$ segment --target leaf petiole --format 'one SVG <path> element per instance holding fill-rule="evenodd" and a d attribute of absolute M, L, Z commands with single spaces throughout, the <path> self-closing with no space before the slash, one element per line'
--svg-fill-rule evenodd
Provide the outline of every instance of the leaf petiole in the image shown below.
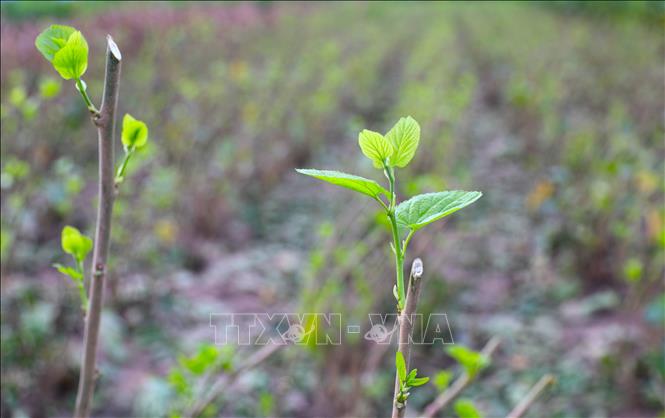
<path fill-rule="evenodd" d="M 83 260 L 77 259 L 75 257 L 77 268 L 81 275 L 81 279 L 75 281 L 77 285 L 79 291 L 81 302 L 81 307 L 85 315 L 87 313 L 88 303 L 87 293 L 84 284 L 84 278 L 85 276 L 84 271 Z"/>
<path fill-rule="evenodd" d="M 134 152 L 134 148 L 129 148 L 126 152 L 122 162 L 119 168 L 118 168 L 115 180 L 115 184 L 117 185 L 121 183 L 124 179 L 125 174 L 128 163 L 130 159 Z"/>
<path fill-rule="evenodd" d="M 406 238 L 403 243 L 402 252 L 402 254 L 406 254 L 406 251 L 408 247 L 410 241 L 415 232 L 415 230 L 411 229 L 408 234 Z"/>
<path fill-rule="evenodd" d="M 87 87 L 81 78 L 76 78 L 76 85 L 77 89 L 80 93 L 89 111 L 97 116 L 99 114 L 99 110 L 95 107 L 90 98 L 87 92 Z"/>
<path fill-rule="evenodd" d="M 374 198 L 387 212 L 389 211 L 389 207 L 385 203 L 379 196 L 375 196 Z"/>

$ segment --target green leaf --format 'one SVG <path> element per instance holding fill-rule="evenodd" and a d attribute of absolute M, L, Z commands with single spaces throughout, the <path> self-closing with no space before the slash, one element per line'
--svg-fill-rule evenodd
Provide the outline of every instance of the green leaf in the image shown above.
<path fill-rule="evenodd" d="M 21 110 L 24 118 L 27 120 L 30 120 L 36 116 L 39 104 L 38 103 L 35 99 L 31 98 L 27 100 L 26 101 Z"/>
<path fill-rule="evenodd" d="M 143 122 L 136 119 L 129 114 L 125 114 L 123 120 L 122 134 L 121 137 L 125 150 L 134 149 L 138 150 L 142 148 L 146 145 L 148 137 L 148 126 Z"/>
<path fill-rule="evenodd" d="M 56 263 L 57 264 L 53 264 L 53 268 L 54 267 L 61 273 L 69 277 L 75 281 L 79 281 L 83 279 L 83 274 L 77 270 L 71 267 L 61 265 Z"/>
<path fill-rule="evenodd" d="M 45 99 L 50 99 L 58 95 L 61 88 L 61 84 L 60 80 L 48 77 L 42 80 L 39 85 L 40 96 Z"/>
<path fill-rule="evenodd" d="M 361 177 L 337 171 L 327 170 L 305 169 L 296 169 L 297 172 L 343 187 L 350 189 L 369 196 L 375 198 L 382 194 L 388 195 L 390 193 L 375 181 Z"/>
<path fill-rule="evenodd" d="M 396 358 L 395 362 L 398 375 L 401 382 L 405 382 L 406 380 L 407 374 L 405 360 L 403 356 L 402 352 L 398 351 L 396 353 Z"/>
<path fill-rule="evenodd" d="M 412 369 L 408 374 L 406 378 L 406 383 L 409 384 L 412 380 L 416 378 L 417 373 L 417 369 Z"/>
<path fill-rule="evenodd" d="M 209 369 L 209 367 L 213 365 L 220 356 L 220 349 L 211 344 L 202 344 L 198 349 L 197 353 L 191 357 L 180 357 L 180 364 L 194 375 L 201 375 Z"/>
<path fill-rule="evenodd" d="M 461 399 L 455 402 L 454 407 L 456 414 L 461 418 L 482 418 L 482 415 L 471 401 L 467 399 Z"/>
<path fill-rule="evenodd" d="M 168 382 L 174 389 L 177 394 L 181 395 L 185 395 L 189 393 L 190 389 L 190 385 L 187 379 L 180 369 L 172 369 L 169 373 L 167 377 Z"/>
<path fill-rule="evenodd" d="M 629 259 L 624 263 L 623 270 L 625 279 L 630 283 L 634 283 L 639 282 L 642 277 L 643 273 L 643 265 L 640 259 L 634 257 Z"/>
<path fill-rule="evenodd" d="M 57 51 L 53 57 L 52 63 L 57 72 L 65 79 L 80 79 L 87 69 L 88 61 L 88 44 L 80 31 L 75 31 L 70 35 L 65 44 L 61 49 Z"/>
<path fill-rule="evenodd" d="M 435 221 L 451 214 L 469 205 L 477 200 L 482 196 L 482 192 L 474 191 L 470 192 L 464 191 L 444 191 L 446 192 L 429 193 L 416 196 L 398 205 L 396 209 L 396 218 L 399 225 L 407 227 L 415 231 Z"/>
<path fill-rule="evenodd" d="M 386 135 L 386 138 L 393 148 L 393 152 L 390 159 L 391 166 L 404 167 L 411 161 L 414 156 L 418 146 L 420 138 L 420 125 L 410 116 L 400 119 Z"/>
<path fill-rule="evenodd" d="M 447 353 L 462 365 L 466 372 L 472 378 L 483 368 L 489 364 L 489 359 L 481 353 L 471 350 L 463 346 L 457 345 L 447 349 Z"/>
<path fill-rule="evenodd" d="M 454 374 L 450 371 L 444 370 L 437 373 L 437 374 L 434 378 L 434 383 L 437 388 L 441 392 L 447 388 L 453 375 Z"/>
<path fill-rule="evenodd" d="M 52 25 L 39 34 L 35 40 L 35 46 L 49 62 L 52 62 L 56 53 L 65 46 L 69 37 L 77 30 L 74 28 L 69 26 L 59 25 Z"/>
<path fill-rule="evenodd" d="M 72 255 L 79 262 L 83 261 L 92 248 L 93 244 L 92 240 L 81 233 L 77 228 L 70 226 L 65 226 L 62 231 L 61 240 L 62 247 L 65 252 Z"/>
<path fill-rule="evenodd" d="M 27 100 L 27 95 L 25 89 L 21 86 L 16 86 L 10 91 L 9 96 L 9 102 L 17 108 L 21 108 Z"/>
<path fill-rule="evenodd" d="M 411 380 L 409 384 L 410 386 L 415 387 L 421 386 L 427 383 L 430 379 L 429 377 L 416 377 Z"/>
<path fill-rule="evenodd" d="M 373 161 L 374 167 L 383 169 L 385 161 L 390 159 L 394 152 L 394 149 L 385 137 L 379 133 L 368 130 L 363 130 L 359 135 L 359 145 L 364 155 L 368 158 Z"/>

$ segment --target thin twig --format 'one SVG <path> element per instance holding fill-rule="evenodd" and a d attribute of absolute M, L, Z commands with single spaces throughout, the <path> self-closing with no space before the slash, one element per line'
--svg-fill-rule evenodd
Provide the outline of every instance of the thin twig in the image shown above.
<path fill-rule="evenodd" d="M 423 264 L 420 258 L 416 258 L 412 264 L 409 280 L 406 298 L 405 308 L 399 316 L 399 336 L 398 351 L 402 352 L 405 360 L 407 372 L 409 370 L 411 346 L 410 341 L 412 337 L 413 328 L 418 300 L 419 298 L 423 272 Z M 396 371 L 395 385 L 392 416 L 394 418 L 403 418 L 406 410 L 406 403 L 398 402 L 398 397 L 400 390 L 399 373 Z"/>
<path fill-rule="evenodd" d="M 506 418 L 518 418 L 522 417 L 527 410 L 534 402 L 538 397 L 547 387 L 555 382 L 555 378 L 550 374 L 546 374 L 535 384 L 527 394 L 516 406 L 509 414 Z"/>
<path fill-rule="evenodd" d="M 264 361 L 281 348 L 285 346 L 284 344 L 273 344 L 265 346 L 251 355 L 245 362 L 228 374 L 223 375 L 213 384 L 208 392 L 204 395 L 191 407 L 189 412 L 183 415 L 186 417 L 198 417 L 205 409 L 209 405 L 218 397 L 223 393 L 224 389 L 228 388 L 241 374 Z"/>
<path fill-rule="evenodd" d="M 468 386 L 474 379 L 474 378 L 465 372 L 455 380 L 451 386 L 442 393 L 430 404 L 426 407 L 422 417 L 431 418 L 438 412 L 446 406 Z M 486 357 L 490 358 L 496 350 L 501 340 L 497 337 L 492 337 L 480 352 Z"/>
<path fill-rule="evenodd" d="M 114 196 L 114 149 L 115 125 L 121 63 L 121 54 L 111 37 L 107 35 L 107 52 L 103 99 L 99 114 L 91 116 L 98 130 L 99 158 L 99 197 L 92 267 L 92 274 L 90 291 L 90 303 L 85 322 L 84 346 L 76 404 L 75 417 L 89 417 L 96 378 L 96 359 L 100 322 L 103 300 L 104 283 L 107 272 L 106 266 L 108 255 L 111 227 L 111 219 Z"/>

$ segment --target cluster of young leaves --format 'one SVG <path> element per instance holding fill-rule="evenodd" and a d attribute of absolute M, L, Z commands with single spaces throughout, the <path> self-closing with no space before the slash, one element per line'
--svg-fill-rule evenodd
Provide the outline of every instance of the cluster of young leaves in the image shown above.
<path fill-rule="evenodd" d="M 136 119 L 129 114 L 124 114 L 123 121 L 121 138 L 125 155 L 123 160 L 117 171 L 116 175 L 115 184 L 118 185 L 123 181 L 128 163 L 131 157 L 136 152 L 146 147 L 148 138 L 148 127 L 144 122 Z"/>
<path fill-rule="evenodd" d="M 71 279 L 78 288 L 80 296 L 82 311 L 87 312 L 88 301 L 84 283 L 84 262 L 93 245 L 92 239 L 80 233 L 77 228 L 70 226 L 65 226 L 62 231 L 61 236 L 61 244 L 64 252 L 71 255 L 75 262 L 74 267 L 61 265 L 57 263 L 53 265 L 57 270 Z"/>
<path fill-rule="evenodd" d="M 417 369 L 413 369 L 407 373 L 407 370 L 405 360 L 401 351 L 397 351 L 395 361 L 399 382 L 400 388 L 398 396 L 396 400 L 401 404 L 405 404 L 410 394 L 410 390 L 414 387 L 422 386 L 429 381 L 429 377 L 417 377 Z"/>
<path fill-rule="evenodd" d="M 383 170 L 396 167 L 402 168 L 409 164 L 416 152 L 420 138 L 420 128 L 418 123 L 410 116 L 405 118 L 401 118 L 385 136 L 379 133 L 365 129 L 359 135 L 359 145 L 364 155 L 372 161 L 375 167 Z M 412 230 L 417 230 L 462 208 L 469 205 L 482 196 L 482 192 L 446 191 L 447 192 L 431 193 L 416 196 L 402 203 L 396 207 L 397 217 L 401 225 Z M 367 195 L 387 206 L 380 198 L 384 196 L 390 199 L 390 192 L 375 181 L 362 177 L 333 170 L 297 169 L 297 172 Z"/>
<path fill-rule="evenodd" d="M 65 80 L 74 79 L 77 87 L 90 111 L 94 114 L 99 114 L 87 93 L 87 86 L 82 77 L 88 67 L 88 44 L 81 32 L 72 27 L 63 25 L 52 25 L 37 36 L 35 46 Z M 124 114 L 121 138 L 125 154 L 122 162 L 117 170 L 115 181 L 116 186 L 123 182 L 129 161 L 135 152 L 146 147 L 148 139 L 148 128 L 146 124 L 129 114 Z M 54 86 L 44 86 L 52 91 Z"/>
<path fill-rule="evenodd" d="M 81 32 L 70 26 L 60 25 L 52 25 L 39 34 L 35 41 L 35 46 L 42 54 L 53 66 L 63 79 L 68 80 L 73 79 L 87 106 L 91 112 L 97 113 L 97 110 L 91 101 L 87 93 L 87 87 L 82 78 L 88 67 L 88 55 L 89 49 L 87 41 Z"/>
<path fill-rule="evenodd" d="M 52 25 L 44 31 L 36 38 L 35 45 L 48 61 L 52 63 L 57 72 L 66 80 L 73 79 L 80 79 L 87 69 L 88 63 L 88 44 L 81 32 L 70 26 L 58 25 Z"/>
<path fill-rule="evenodd" d="M 400 270 L 409 241 L 416 231 L 433 222 L 443 218 L 469 205 L 479 199 L 483 194 L 478 191 L 445 191 L 418 195 L 398 204 L 394 188 L 395 182 L 395 168 L 403 168 L 411 162 L 419 145 L 420 137 L 420 127 L 416 120 L 409 116 L 401 118 L 385 135 L 366 129 L 359 133 L 358 143 L 363 154 L 372 161 L 374 168 L 382 169 L 389 182 L 389 190 L 370 179 L 333 170 L 297 169 L 299 173 L 333 184 L 350 189 L 373 198 L 384 208 L 393 228 L 394 241 L 392 247 L 398 261 L 398 270 Z M 401 272 L 399 272 L 394 292 L 398 301 L 399 310 L 403 309 L 405 300 L 403 279 L 400 281 Z M 404 240 L 398 236 L 408 229 L 408 234 Z"/>
<path fill-rule="evenodd" d="M 233 368 L 234 346 L 228 346 L 219 347 L 212 344 L 203 344 L 198 347 L 197 352 L 191 356 L 180 356 L 178 360 L 178 364 L 171 369 L 167 377 L 167 381 L 174 392 L 176 396 L 171 404 L 172 411 L 170 415 L 171 418 L 180 417 L 179 412 L 185 408 L 189 403 L 197 397 L 197 382 L 203 381 L 205 376 L 221 372 L 230 372 Z M 203 390 L 208 388 L 199 388 Z"/>

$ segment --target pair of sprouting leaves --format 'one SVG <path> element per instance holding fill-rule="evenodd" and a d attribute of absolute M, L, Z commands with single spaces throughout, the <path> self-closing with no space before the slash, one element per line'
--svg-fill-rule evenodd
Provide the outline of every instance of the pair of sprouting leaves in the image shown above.
<path fill-rule="evenodd" d="M 128 162 L 134 153 L 142 149 L 147 145 L 148 135 L 148 127 L 144 122 L 136 119 L 129 114 L 125 114 L 123 118 L 123 124 L 121 138 L 125 154 L 122 162 L 117 171 L 115 181 L 116 185 L 120 184 L 124 179 Z"/>
<path fill-rule="evenodd" d="M 42 54 L 53 66 L 62 77 L 67 80 L 72 79 L 79 80 L 83 75 L 87 69 L 88 63 L 88 54 L 89 50 L 87 41 L 81 32 L 72 27 L 63 25 L 52 25 L 37 36 L 35 41 L 35 45 Z"/>
<path fill-rule="evenodd" d="M 425 384 L 429 381 L 429 377 L 417 377 L 417 369 L 413 369 L 407 373 L 406 363 L 403 355 L 401 351 L 397 351 L 395 360 L 396 368 L 399 380 L 400 388 L 397 401 L 403 404 L 407 401 L 411 389 Z"/>
<path fill-rule="evenodd" d="M 71 255 L 75 262 L 74 267 L 57 264 L 53 265 L 59 272 L 67 276 L 72 280 L 79 290 L 81 301 L 81 305 L 84 312 L 87 310 L 88 303 L 84 283 L 84 262 L 87 256 L 92 249 L 93 245 L 92 239 L 82 234 L 77 228 L 70 226 L 65 226 L 62 231 L 61 236 L 61 245 L 64 252 Z"/>
<path fill-rule="evenodd" d="M 367 130 L 363 130 L 359 135 L 359 144 L 363 154 L 371 160 L 376 168 L 387 170 L 396 167 L 405 167 L 413 158 L 417 149 L 420 138 L 420 128 L 417 122 L 410 116 L 405 118 L 401 118 L 385 136 L 379 133 Z M 481 197 L 483 193 L 476 191 L 446 191 L 418 195 L 397 205 L 395 209 L 395 215 L 398 226 L 415 231 L 437 220 L 447 216 L 469 205 Z M 378 201 L 385 207 L 382 197 L 386 197 L 390 201 L 392 197 L 389 191 L 375 181 L 358 176 L 337 171 L 308 169 L 297 169 L 298 172 L 369 196 Z"/>
<path fill-rule="evenodd" d="M 382 169 L 385 167 L 398 167 L 403 168 L 411 161 L 414 156 L 420 140 L 420 126 L 411 116 L 399 120 L 385 136 L 377 132 L 365 129 L 359 135 L 359 145 L 364 155 L 370 159 L 376 168 Z"/>

